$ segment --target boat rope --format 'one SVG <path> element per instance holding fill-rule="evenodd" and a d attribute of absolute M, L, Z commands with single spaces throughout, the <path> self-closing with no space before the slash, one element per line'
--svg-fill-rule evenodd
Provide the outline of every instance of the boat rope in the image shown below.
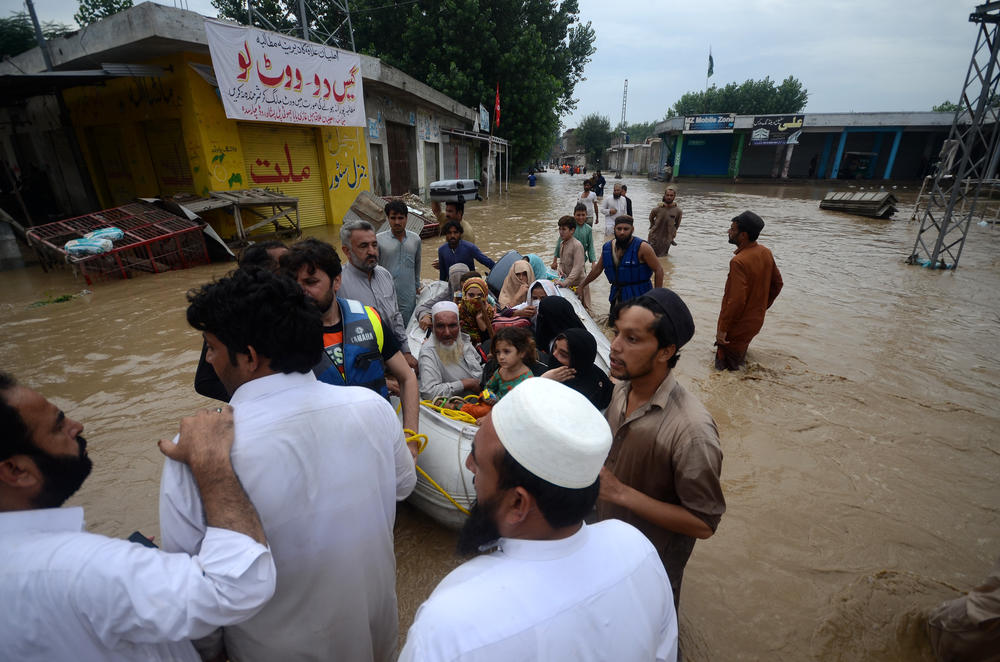
<path fill-rule="evenodd" d="M 428 482 L 444 496 L 460 511 L 466 515 L 469 515 L 469 511 L 459 503 L 418 465 L 414 467 Z M 428 438 L 426 434 L 418 434 L 413 431 L 408 429 L 404 429 L 404 435 L 407 444 L 414 442 L 418 442 L 418 455 L 423 452 L 428 443 Z"/>
<path fill-rule="evenodd" d="M 450 409 L 436 405 L 431 400 L 421 400 L 419 404 L 433 410 L 448 418 L 464 423 L 477 424 L 476 418 L 469 413 L 458 410 Z"/>

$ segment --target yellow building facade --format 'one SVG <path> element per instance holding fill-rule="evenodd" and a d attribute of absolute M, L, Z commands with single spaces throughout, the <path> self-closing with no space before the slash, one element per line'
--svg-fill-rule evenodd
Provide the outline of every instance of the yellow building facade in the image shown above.
<path fill-rule="evenodd" d="M 73 88 L 63 91 L 75 132 L 102 207 L 118 206 L 135 198 L 190 193 L 205 197 L 211 192 L 263 188 L 298 198 L 301 227 L 340 224 L 358 192 L 370 190 L 369 161 L 363 127 L 322 127 L 229 120 L 226 116 L 212 73 L 210 57 L 196 53 L 179 53 L 145 62 L 163 68 L 165 75 L 155 78 L 117 78 L 102 85 Z M 217 211 L 208 219 L 224 237 L 233 234 L 232 216 Z"/>

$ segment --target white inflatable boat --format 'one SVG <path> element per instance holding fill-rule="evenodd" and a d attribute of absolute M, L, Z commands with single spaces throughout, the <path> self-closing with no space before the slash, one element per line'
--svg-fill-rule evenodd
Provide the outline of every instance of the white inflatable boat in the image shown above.
<path fill-rule="evenodd" d="M 421 406 L 419 419 L 420 433 L 427 436 L 427 443 L 418 458 L 418 466 L 425 474 L 418 472 L 418 481 L 408 501 L 433 519 L 452 529 L 459 529 L 465 521 L 466 513 L 476 499 L 472 474 L 464 465 L 477 429 L 474 424 L 455 420 L 425 406 Z M 609 368 L 610 343 L 596 323 L 591 319 L 575 294 L 571 290 L 560 288 L 559 293 L 570 302 L 578 316 L 597 342 L 597 356 L 594 363 L 607 373 Z M 407 329 L 410 349 L 414 357 L 419 357 L 420 348 L 427 335 L 414 317 Z M 441 281 L 425 281 L 417 304 L 447 292 L 447 284 Z"/>

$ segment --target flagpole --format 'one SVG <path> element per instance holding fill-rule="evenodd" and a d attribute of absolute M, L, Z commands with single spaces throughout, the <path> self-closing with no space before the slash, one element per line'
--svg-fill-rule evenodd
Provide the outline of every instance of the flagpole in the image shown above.
<path fill-rule="evenodd" d="M 490 174 L 492 163 L 493 134 L 495 121 L 491 116 L 490 121 L 490 129 L 488 149 L 488 160 L 486 166 L 487 192 L 487 198 L 489 198 L 490 182 Z"/>

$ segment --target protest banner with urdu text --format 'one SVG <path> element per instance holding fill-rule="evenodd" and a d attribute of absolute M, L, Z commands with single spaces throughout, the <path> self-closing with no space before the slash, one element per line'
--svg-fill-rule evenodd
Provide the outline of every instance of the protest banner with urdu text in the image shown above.
<path fill-rule="evenodd" d="M 363 96 L 360 58 L 358 54 L 249 27 L 207 20 L 205 24 L 212 61 L 226 115 L 230 119 L 313 125 L 366 127 Z"/>

